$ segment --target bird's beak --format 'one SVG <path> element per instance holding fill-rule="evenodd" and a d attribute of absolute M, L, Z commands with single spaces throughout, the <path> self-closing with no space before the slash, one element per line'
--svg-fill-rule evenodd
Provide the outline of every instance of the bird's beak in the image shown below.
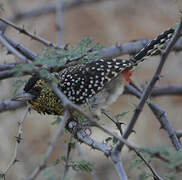
<path fill-rule="evenodd" d="M 13 101 L 27 101 L 32 100 L 35 96 L 29 93 L 27 93 L 23 92 L 23 93 L 18 94 L 11 99 Z"/>

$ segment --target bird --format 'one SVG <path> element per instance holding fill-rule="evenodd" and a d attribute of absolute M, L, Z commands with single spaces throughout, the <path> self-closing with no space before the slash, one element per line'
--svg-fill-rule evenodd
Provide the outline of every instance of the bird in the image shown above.
<path fill-rule="evenodd" d="M 166 43 L 173 35 L 175 31 L 174 26 L 161 34 L 154 39 L 149 43 L 135 55 L 128 59 L 116 59 L 118 58 L 102 59 L 102 58 L 88 62 L 82 63 L 72 66 L 67 67 L 59 72 L 54 72 L 58 80 L 58 84 L 57 86 L 66 97 L 75 104 L 81 106 L 88 105 L 91 112 L 98 117 L 101 113 L 102 109 L 106 108 L 114 102 L 123 92 L 125 84 L 130 82 L 130 77 L 134 69 L 149 56 L 154 54 L 162 48 L 163 48 Z M 64 115 L 64 109 L 63 105 L 58 97 L 52 90 L 49 86 L 44 79 L 42 79 L 37 75 L 33 75 L 28 81 L 25 85 L 23 92 L 15 96 L 12 100 L 21 101 L 28 101 L 30 107 L 39 113 L 47 114 L 52 115 Z"/>

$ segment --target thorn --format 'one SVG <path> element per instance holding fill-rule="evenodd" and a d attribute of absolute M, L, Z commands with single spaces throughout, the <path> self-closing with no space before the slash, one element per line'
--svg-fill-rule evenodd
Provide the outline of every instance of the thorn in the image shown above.
<path fill-rule="evenodd" d="M 161 126 L 160 126 L 159 130 L 165 129 L 163 125 L 161 123 Z"/>
<path fill-rule="evenodd" d="M 21 122 L 19 121 L 17 123 L 19 127 L 21 124 Z"/>
<path fill-rule="evenodd" d="M 66 45 L 65 43 L 64 50 L 68 50 L 68 45 L 69 47 L 70 43 L 67 43 Z"/>
<path fill-rule="evenodd" d="M 18 162 L 22 162 L 20 160 L 16 159 L 14 160 L 14 164 Z"/>
<path fill-rule="evenodd" d="M 118 44 L 118 42 L 116 42 L 115 47 L 121 51 L 122 49 L 121 45 Z"/>
<path fill-rule="evenodd" d="M 124 125 L 126 125 L 126 123 L 121 122 L 117 122 L 117 124 Z"/>
<path fill-rule="evenodd" d="M 19 144 L 23 138 L 19 136 L 15 136 L 17 144 L 18 143 Z"/>
<path fill-rule="evenodd" d="M 31 113 L 31 107 L 28 107 L 28 112 Z"/>
<path fill-rule="evenodd" d="M 136 134 L 136 132 L 137 131 L 133 130 L 130 132 Z"/>
<path fill-rule="evenodd" d="M 105 153 L 103 154 L 107 157 L 105 158 L 109 158 L 109 154 Z"/>

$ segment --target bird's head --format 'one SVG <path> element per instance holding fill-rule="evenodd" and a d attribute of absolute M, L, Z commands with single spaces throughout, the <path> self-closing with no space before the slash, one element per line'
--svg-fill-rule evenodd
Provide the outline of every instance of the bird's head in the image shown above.
<path fill-rule="evenodd" d="M 37 76 L 35 75 L 31 77 L 25 85 L 23 92 L 19 94 L 12 98 L 13 101 L 26 101 L 30 104 L 31 108 L 35 110 L 40 113 L 44 113 L 55 115 L 62 115 L 63 113 L 63 109 L 61 105 L 61 103 L 59 99 L 53 92 L 51 89 L 44 80 L 41 79 Z"/>

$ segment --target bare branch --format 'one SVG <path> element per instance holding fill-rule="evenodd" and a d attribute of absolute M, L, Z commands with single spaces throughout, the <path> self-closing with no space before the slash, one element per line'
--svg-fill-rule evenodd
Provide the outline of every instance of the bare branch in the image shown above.
<path fill-rule="evenodd" d="M 166 86 L 156 87 L 152 90 L 151 97 L 167 96 L 181 96 L 182 94 L 182 86 L 180 85 L 176 85 L 172 86 Z M 126 85 L 125 88 L 123 95 L 124 94 L 132 94 L 131 89 L 130 91 Z"/>
<path fill-rule="evenodd" d="M 115 57 L 125 55 L 133 55 L 140 51 L 143 48 L 149 43 L 151 42 L 151 39 L 140 39 L 138 40 L 129 42 L 118 45 L 109 46 L 107 47 L 102 49 L 99 53 L 99 57 L 104 58 Z M 182 38 L 179 38 L 178 40 L 172 49 L 172 51 L 177 52 L 181 51 L 182 49 Z M 158 55 L 160 54 L 160 50 L 159 52 L 154 55 Z"/>
<path fill-rule="evenodd" d="M 158 87 L 154 88 L 151 95 L 153 97 L 164 96 L 168 95 L 166 96 L 181 96 L 182 94 L 182 86 L 178 85 L 180 86 L 175 85 L 177 86 L 166 86 Z"/>
<path fill-rule="evenodd" d="M 65 164 L 63 177 L 62 180 L 65 180 L 67 174 L 69 169 L 69 166 L 70 156 L 72 148 L 72 141 L 71 143 L 72 139 L 70 139 L 70 142 L 68 144 L 67 151 L 66 160 Z"/>
<path fill-rule="evenodd" d="M 136 151 L 135 152 L 140 159 L 142 160 L 152 173 L 154 177 L 154 180 L 163 180 L 157 173 L 153 167 L 152 167 L 151 163 L 146 161 L 146 159 L 141 155 L 142 154 Z"/>
<path fill-rule="evenodd" d="M 113 163 L 118 175 L 120 178 L 120 180 L 128 180 L 127 174 L 126 173 L 123 167 L 122 162 L 120 158 L 120 157 L 119 153 L 111 153 L 111 158 Z"/>
<path fill-rule="evenodd" d="M 88 161 L 88 159 L 86 155 L 82 149 L 81 148 L 80 144 L 77 142 L 76 143 L 76 148 L 79 153 L 81 156 L 83 160 Z M 97 177 L 95 169 L 91 169 L 93 170 L 90 172 L 92 176 L 93 180 L 99 180 L 99 178 Z"/>
<path fill-rule="evenodd" d="M 20 53 L 19 54 L 19 50 L 18 52 L 14 47 L 10 45 L 8 41 L 3 37 L 3 34 L 1 30 L 0 32 L 0 41 L 9 51 L 20 59 L 24 62 L 27 62 L 29 60 L 27 58 Z"/>
<path fill-rule="evenodd" d="M 125 144 L 128 148 L 132 150 L 133 148 L 135 149 L 136 147 L 130 143 L 126 141 L 123 137 L 119 136 L 116 134 L 111 132 L 111 131 L 104 127 L 99 124 L 93 117 L 89 115 L 84 111 L 81 109 L 76 105 L 71 102 L 52 82 L 49 82 L 47 79 L 47 82 L 50 86 L 55 94 L 59 97 L 62 103 L 64 108 L 67 110 L 75 110 L 81 114 L 92 123 L 97 127 L 103 131 L 104 132 L 114 137 L 120 141 L 121 142 Z"/>
<path fill-rule="evenodd" d="M 168 133 L 170 138 L 172 142 L 172 143 L 177 151 L 182 151 L 182 146 L 179 140 L 176 135 L 175 131 L 174 130 L 170 124 L 168 120 L 168 117 L 166 112 L 162 109 L 156 105 L 152 103 L 150 103 L 149 106 L 161 124 L 161 128 L 164 128 L 167 132 Z"/>
<path fill-rule="evenodd" d="M 12 47 L 13 46 L 16 50 L 17 48 L 17 52 L 18 51 L 27 58 L 33 61 L 35 60 L 35 59 L 38 55 L 35 53 L 31 51 L 30 50 L 19 43 L 18 43 L 14 40 L 10 39 L 9 37 L 4 34 L 3 33 L 3 37 L 9 42 L 9 45 L 10 43 Z"/>
<path fill-rule="evenodd" d="M 118 174 L 121 179 L 121 180 L 127 178 L 127 177 L 123 168 L 122 165 L 120 158 L 120 149 L 117 148 L 117 144 L 116 147 L 115 145 L 113 149 L 112 147 L 111 154 L 111 158 L 114 164 L 116 170 Z M 152 173 L 155 179 L 156 177 L 156 180 L 162 180 L 161 176 L 160 178 L 159 176 L 154 169 L 150 163 L 145 160 L 145 159 L 139 151 L 136 150 L 138 149 L 132 149 L 136 154 L 146 165 Z M 112 118 L 109 114 L 104 112 L 107 117 L 117 126 L 120 131 L 121 136 L 123 134 L 121 130 L 119 129 L 122 127 L 118 127 L 117 122 L 117 121 Z M 137 88 L 138 91 L 138 88 L 136 87 L 133 88 Z"/>
<path fill-rule="evenodd" d="M 44 158 L 42 163 L 40 164 L 42 165 L 37 166 L 35 169 L 27 179 L 29 180 L 33 180 L 39 175 L 42 170 L 46 168 L 47 164 L 47 162 L 52 152 L 56 142 L 60 135 L 66 123 L 69 118 L 70 115 L 69 115 L 68 111 L 65 111 L 65 113 L 63 117 L 59 117 L 60 121 L 60 123 L 56 131 L 55 135 L 51 141 L 49 146 L 48 147 L 47 152 L 46 150 L 45 158 Z"/>
<path fill-rule="evenodd" d="M 56 46 L 56 45 L 49 41 L 45 39 L 34 34 L 29 32 L 23 28 L 19 27 L 13 23 L 8 20 L 5 19 L 0 17 L 0 21 L 1 21 L 6 24 L 12 27 L 21 33 L 26 35 L 30 37 L 30 38 L 35 40 L 38 41 L 46 46 L 51 47 L 58 48 L 60 48 Z"/>
<path fill-rule="evenodd" d="M 24 107 L 27 105 L 25 102 L 21 102 L 15 101 L 6 100 L 0 103 L 0 113 L 3 112 L 13 110 Z"/>
<path fill-rule="evenodd" d="M 141 98 L 139 103 L 136 108 L 134 113 L 126 130 L 123 135 L 123 137 L 127 139 L 132 131 L 135 124 L 145 104 L 145 103 L 150 95 L 155 84 L 159 78 L 161 72 L 164 64 L 169 53 L 175 43 L 179 37 L 181 32 L 182 26 L 182 18 L 180 22 L 180 23 L 174 35 L 169 43 L 166 48 L 164 52 L 162 53 L 161 60 L 151 80 L 148 84 L 144 91 L 144 92 Z M 119 144 L 121 145 L 118 145 L 118 148 L 121 148 L 123 144 Z M 182 151 L 182 149 L 181 147 L 177 150 Z"/>
<path fill-rule="evenodd" d="M 156 117 L 159 121 L 161 125 L 161 127 L 165 129 L 167 132 L 170 138 L 173 145 L 174 145 L 175 149 L 179 151 L 182 147 L 180 141 L 178 139 L 174 130 L 170 124 L 168 120 L 168 117 L 166 112 L 157 105 L 151 102 L 148 102 L 148 105 Z M 141 98 L 142 94 L 137 90 L 136 89 L 129 85 L 127 85 L 128 90 L 130 90 L 130 92 L 134 94 L 136 97 Z"/>
<path fill-rule="evenodd" d="M 18 148 L 21 141 L 23 137 L 23 123 L 25 120 L 28 114 L 29 110 L 29 109 L 28 107 L 25 113 L 23 118 L 18 123 L 18 130 L 16 138 L 15 150 L 14 151 L 12 159 L 5 170 L 3 171 L 2 175 L 4 178 L 5 180 L 6 173 L 7 175 L 9 169 L 19 161 L 17 158 Z"/>

